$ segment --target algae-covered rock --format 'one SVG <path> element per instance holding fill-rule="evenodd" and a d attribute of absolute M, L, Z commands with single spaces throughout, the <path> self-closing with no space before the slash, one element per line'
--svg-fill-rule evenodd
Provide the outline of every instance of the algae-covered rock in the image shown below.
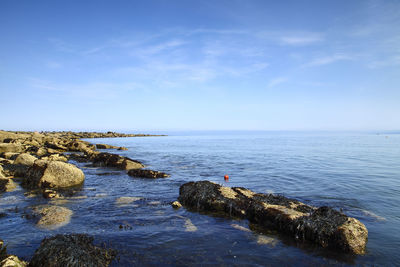
<path fill-rule="evenodd" d="M 83 172 L 78 168 L 75 165 L 58 161 L 52 161 L 36 160 L 34 164 L 28 169 L 23 185 L 29 188 L 64 188 L 68 187 L 75 186 L 82 184 L 85 178 Z"/>
<path fill-rule="evenodd" d="M 199 182 L 190 182 L 181 186 L 178 199 L 184 206 L 201 211 L 219 212 L 231 216 L 248 219 L 251 222 L 259 225 L 268 229 L 275 229 L 290 235 L 297 240 L 312 242 L 322 247 L 337 249 L 346 252 L 357 254 L 364 254 L 367 241 L 368 232 L 364 224 L 355 219 L 345 215 L 328 207 L 316 208 L 286 197 L 269 194 L 258 194 L 250 190 L 239 187 L 228 188 L 208 181 L 201 181 Z"/>
<path fill-rule="evenodd" d="M 114 250 L 101 248 L 93 245 L 93 237 L 83 234 L 72 234 L 70 235 L 58 235 L 42 240 L 40 247 L 36 251 L 32 259 L 29 264 L 29 266 L 36 267 L 50 267 L 67 266 L 71 267 L 92 266 L 108 266 L 115 256 Z"/>
<path fill-rule="evenodd" d="M 150 170 L 136 169 L 131 169 L 128 171 L 128 175 L 135 177 L 148 178 L 153 178 L 151 179 L 158 178 L 164 178 L 169 177 L 169 175 L 165 173 L 157 171 Z"/>

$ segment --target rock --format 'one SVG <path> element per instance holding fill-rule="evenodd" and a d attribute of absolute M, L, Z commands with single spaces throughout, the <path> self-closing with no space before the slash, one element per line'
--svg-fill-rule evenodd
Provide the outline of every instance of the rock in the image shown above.
<path fill-rule="evenodd" d="M 26 176 L 24 180 L 23 185 L 29 188 L 63 188 L 80 185 L 84 182 L 85 177 L 82 171 L 78 168 L 75 165 L 58 161 L 50 161 L 36 160 L 34 164 L 27 170 Z"/>
<path fill-rule="evenodd" d="M 14 164 L 16 164 L 28 166 L 32 166 L 37 158 L 27 153 L 22 153 L 18 155 L 14 162 Z"/>
<path fill-rule="evenodd" d="M 49 189 L 45 189 L 44 191 L 43 189 L 42 196 L 45 198 L 59 198 L 60 196 L 57 191 Z"/>
<path fill-rule="evenodd" d="M 65 151 L 69 150 L 64 146 L 57 143 L 62 141 L 60 140 L 55 141 L 57 142 L 46 142 L 44 145 L 48 148 L 58 150 Z"/>
<path fill-rule="evenodd" d="M 137 197 L 121 197 L 117 199 L 116 198 L 115 204 L 120 205 L 126 205 L 142 199 L 143 198 Z"/>
<path fill-rule="evenodd" d="M 22 144 L 6 143 L 0 143 L 0 153 L 5 152 L 10 152 L 19 153 L 24 151 L 25 149 Z"/>
<path fill-rule="evenodd" d="M 150 170 L 136 169 L 131 169 L 128 171 L 128 175 L 135 177 L 148 178 L 164 178 L 169 177 L 169 175 L 162 172 Z"/>
<path fill-rule="evenodd" d="M 312 242 L 323 247 L 335 249 L 350 253 L 359 254 L 364 254 L 368 236 L 368 232 L 365 225 L 354 218 L 349 217 L 328 207 L 324 207 L 316 208 L 286 197 L 269 194 L 258 194 L 247 189 L 239 187 L 228 188 L 208 181 L 201 181 L 199 182 L 190 182 L 181 186 L 178 199 L 183 206 L 201 211 L 219 212 L 231 216 L 248 219 L 251 222 L 265 228 L 278 230 L 287 234 L 300 241 Z"/>
<path fill-rule="evenodd" d="M 105 144 L 96 144 L 96 148 L 99 149 L 119 149 L 119 147 Z"/>
<path fill-rule="evenodd" d="M 8 152 L 3 152 L 5 153 L 1 153 L 1 157 L 6 159 L 15 160 L 20 153 Z"/>
<path fill-rule="evenodd" d="M 4 246 L 4 243 L 1 239 L 0 241 L 0 266 L 5 267 L 25 267 L 27 264 L 27 262 L 25 262 L 19 259 L 17 256 L 13 255 L 8 255 L 7 253 L 6 246 Z"/>
<path fill-rule="evenodd" d="M 13 255 L 10 255 L 8 256 L 0 262 L 0 266 L 5 267 L 23 267 L 27 266 L 28 263 L 24 261 L 19 259 L 17 256 Z"/>
<path fill-rule="evenodd" d="M 66 162 L 69 160 L 66 157 L 59 154 L 53 154 L 47 157 L 42 157 L 41 160 L 52 161 L 59 161 Z"/>
<path fill-rule="evenodd" d="M 124 150 L 125 151 L 129 149 L 125 147 L 120 147 L 117 149 L 121 151 Z"/>
<path fill-rule="evenodd" d="M 0 165 L 0 178 L 6 178 L 6 177 L 4 173 L 4 171 L 2 165 Z"/>
<path fill-rule="evenodd" d="M 39 206 L 32 209 L 35 216 L 39 216 L 40 217 L 36 225 L 41 228 L 44 228 L 49 230 L 53 230 L 68 224 L 73 213 L 72 211 L 64 207 L 57 206 L 51 205 L 45 205 L 43 206 Z"/>
<path fill-rule="evenodd" d="M 0 193 L 3 192 L 9 192 L 14 190 L 17 186 L 13 180 L 11 179 L 4 178 L 0 178 Z"/>
<path fill-rule="evenodd" d="M 143 168 L 144 166 L 143 164 L 139 162 L 126 157 L 120 156 L 115 154 L 107 153 L 94 153 L 90 156 L 90 160 L 93 161 L 93 165 L 95 166 L 102 167 L 113 167 L 125 170 Z"/>
<path fill-rule="evenodd" d="M 178 201 L 174 201 L 171 205 L 173 208 L 178 209 L 182 207 L 181 203 Z"/>
<path fill-rule="evenodd" d="M 115 251 L 98 247 L 93 245 L 93 237 L 83 234 L 73 234 L 69 235 L 58 235 L 42 240 L 40 246 L 36 251 L 29 265 L 33 267 L 56 266 L 68 266 L 72 267 L 89 266 L 108 266 L 116 255 Z"/>

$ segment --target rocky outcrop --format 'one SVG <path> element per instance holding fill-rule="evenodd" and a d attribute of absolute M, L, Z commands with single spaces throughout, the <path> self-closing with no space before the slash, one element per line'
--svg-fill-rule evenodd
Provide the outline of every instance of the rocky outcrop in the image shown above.
<path fill-rule="evenodd" d="M 35 253 L 29 264 L 30 267 L 65 266 L 75 267 L 86 266 L 108 266 L 115 256 L 114 250 L 101 248 L 93 245 L 93 237 L 83 234 L 72 234 L 70 235 L 58 235 L 42 240 L 40 246 Z"/>
<path fill-rule="evenodd" d="M 328 207 L 322 207 L 318 208 L 307 205 L 296 200 L 270 194 L 258 194 L 245 188 L 237 187 L 229 188 L 207 181 L 201 181 L 199 182 L 190 182 L 181 186 L 178 199 L 183 206 L 200 211 L 220 212 L 226 215 L 247 219 L 251 222 L 263 227 L 278 230 L 287 234 L 300 241 L 305 241 L 314 243 L 322 247 L 335 249 L 350 253 L 359 254 L 364 254 L 368 236 L 368 232 L 364 224 L 354 218 L 349 217 L 339 212 Z"/>
<path fill-rule="evenodd" d="M 28 188 L 63 188 L 80 185 L 84 182 L 85 177 L 82 171 L 74 165 L 58 161 L 52 161 L 36 160 L 34 164 L 29 168 L 27 172 L 24 180 L 23 185 Z"/>
<path fill-rule="evenodd" d="M 169 177 L 169 175 L 165 173 L 157 171 L 150 170 L 136 169 L 132 169 L 128 171 L 128 175 L 135 177 L 145 178 L 149 178 L 153 179 L 158 178 L 164 178 Z"/>
<path fill-rule="evenodd" d="M 38 227 L 43 228 L 50 230 L 53 230 L 68 224 L 73 213 L 72 211 L 64 207 L 51 205 L 45 205 L 43 206 L 39 206 L 32 209 L 34 217 L 39 219 L 36 224 Z"/>
<path fill-rule="evenodd" d="M 90 161 L 92 161 L 94 166 L 103 167 L 114 167 L 120 169 L 126 170 L 135 169 L 139 169 L 144 167 L 144 165 L 138 161 L 133 160 L 127 157 L 124 157 L 119 155 L 108 153 L 93 153 L 90 157 Z"/>

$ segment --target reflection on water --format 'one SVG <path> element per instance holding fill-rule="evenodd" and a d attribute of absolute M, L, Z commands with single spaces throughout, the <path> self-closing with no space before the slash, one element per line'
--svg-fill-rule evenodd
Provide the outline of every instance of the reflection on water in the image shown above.
<path fill-rule="evenodd" d="M 267 133 L 263 134 L 233 135 L 173 136 L 166 137 L 97 139 L 93 142 L 128 147 L 129 151 L 110 151 L 142 161 L 149 168 L 172 174 L 170 178 L 155 180 L 139 179 L 128 176 L 125 172 L 108 168 L 83 168 L 85 164 L 74 162 L 85 171 L 86 178 L 84 186 L 73 195 L 55 200 L 47 200 L 31 191 L 24 196 L 24 190 L 20 188 L 12 192 L 3 193 L 0 200 L 0 231 L 0 238 L 6 241 L 10 252 L 29 260 L 44 237 L 58 233 L 87 233 L 93 235 L 99 243 L 105 242 L 119 250 L 119 260 L 112 265 L 167 265 L 182 266 L 206 264 L 226 266 L 237 265 L 335 265 L 387 265 L 400 264 L 397 249 L 400 245 L 400 238 L 397 233 L 400 225 L 400 184 L 397 179 L 400 175 L 400 136 L 396 135 L 386 138 L 377 135 Z M 209 180 L 230 186 L 242 186 L 257 192 L 282 194 L 316 206 L 326 205 L 339 209 L 363 222 L 369 230 L 369 238 L 366 255 L 354 257 L 316 248 L 309 244 L 298 244 L 290 238 L 249 225 L 247 221 L 207 215 L 184 209 L 173 209 L 169 204 L 178 198 L 180 185 L 187 181 Z M 33 207 L 48 204 L 57 205 L 70 209 L 73 214 L 68 224 L 55 230 L 41 229 L 25 216 Z M 226 173 L 230 176 L 227 183 L 223 178 Z"/>

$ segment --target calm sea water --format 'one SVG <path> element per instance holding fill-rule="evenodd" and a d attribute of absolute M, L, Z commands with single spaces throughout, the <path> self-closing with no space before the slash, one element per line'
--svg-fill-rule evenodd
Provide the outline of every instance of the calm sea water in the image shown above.
<path fill-rule="evenodd" d="M 0 201 L 0 211 L 8 213 L 6 217 L 0 218 L 0 238 L 6 241 L 10 252 L 29 260 L 43 237 L 59 233 L 87 233 L 95 236 L 97 243 L 105 243 L 119 251 L 119 259 L 113 262 L 113 266 L 126 265 L 166 266 L 211 265 L 225 266 L 306 265 L 380 265 L 385 266 L 400 265 L 400 163 L 400 134 L 381 135 L 361 133 L 204 133 L 176 134 L 166 137 L 91 139 L 87 141 L 128 147 L 129 151 L 110 151 L 142 161 L 148 168 L 171 173 L 171 178 L 155 180 L 132 178 L 122 171 L 105 168 L 91 168 L 82 163 L 75 163 L 85 171 L 86 179 L 81 191 L 70 199 L 50 201 L 69 208 L 74 212 L 71 223 L 54 231 L 37 229 L 32 222 L 21 217 L 23 212 L 33 206 L 49 202 L 40 197 L 25 198 L 23 189 L 2 194 Z M 291 239 L 273 232 L 249 231 L 249 221 L 217 217 L 187 211 L 183 208 L 175 211 L 169 204 L 178 198 L 180 185 L 187 181 L 209 180 L 229 186 L 242 186 L 261 193 L 277 193 L 317 206 L 326 205 L 339 209 L 363 222 L 369 230 L 369 238 L 366 255 L 353 257 L 298 244 Z M 229 182 L 224 182 L 224 174 L 231 176 Z"/>

